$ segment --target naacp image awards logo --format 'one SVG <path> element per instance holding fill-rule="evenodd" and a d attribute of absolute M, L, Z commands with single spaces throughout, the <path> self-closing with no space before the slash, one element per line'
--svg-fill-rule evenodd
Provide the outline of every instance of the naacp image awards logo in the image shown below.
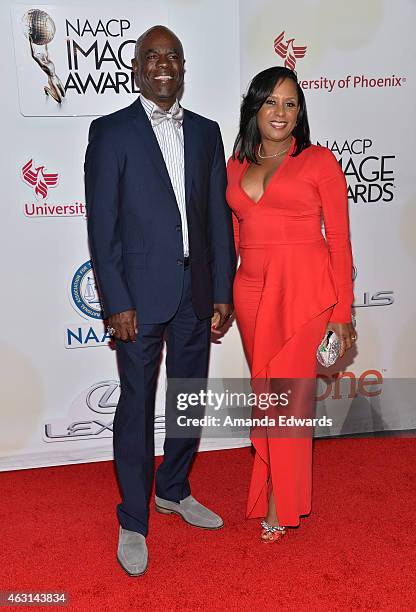
<path fill-rule="evenodd" d="M 43 87 L 45 95 L 51 97 L 60 104 L 65 96 L 64 86 L 56 73 L 55 66 L 49 55 L 49 51 L 48 46 L 52 41 L 55 35 L 56 29 L 54 21 L 45 11 L 36 8 L 28 10 L 23 17 L 23 22 L 24 32 L 29 42 L 30 50 L 31 55 L 34 61 L 45 74 L 47 78 L 47 85 Z"/>

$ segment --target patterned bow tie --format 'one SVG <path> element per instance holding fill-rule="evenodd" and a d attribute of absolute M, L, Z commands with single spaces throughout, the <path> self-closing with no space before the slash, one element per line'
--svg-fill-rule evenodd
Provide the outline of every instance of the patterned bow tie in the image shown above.
<path fill-rule="evenodd" d="M 162 123 L 167 120 L 172 120 L 177 128 L 181 127 L 183 121 L 183 117 L 184 113 L 183 108 L 178 106 L 172 111 L 164 111 L 156 107 L 152 110 L 151 119 L 152 126 L 156 126 Z"/>

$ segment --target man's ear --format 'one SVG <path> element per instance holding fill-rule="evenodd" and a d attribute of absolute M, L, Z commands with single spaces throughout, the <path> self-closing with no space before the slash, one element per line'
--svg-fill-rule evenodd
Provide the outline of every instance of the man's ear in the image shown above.
<path fill-rule="evenodd" d="M 133 75 L 136 86 L 140 89 L 139 82 L 138 74 L 139 72 L 139 63 L 137 59 L 138 58 L 133 58 L 131 61 Z"/>

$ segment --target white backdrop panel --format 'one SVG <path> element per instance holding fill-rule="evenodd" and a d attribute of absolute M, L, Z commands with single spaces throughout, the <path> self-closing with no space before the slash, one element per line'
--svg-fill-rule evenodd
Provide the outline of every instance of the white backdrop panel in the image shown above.
<path fill-rule="evenodd" d="M 360 1 L 300 0 L 292 5 L 282 5 L 270 0 L 259 0 L 255 3 L 243 1 L 240 6 L 241 40 L 241 74 L 243 91 L 256 73 L 272 65 L 283 64 L 295 69 L 306 97 L 312 141 L 330 147 L 342 164 L 349 185 L 352 246 L 356 275 L 354 292 L 359 339 L 356 350 L 348 352 L 341 366 L 357 378 L 374 369 L 378 378 L 386 381 L 389 391 L 375 400 L 374 409 L 386 429 L 416 428 L 416 411 L 408 393 L 401 393 L 400 378 L 414 378 L 415 310 L 415 285 L 410 281 L 415 275 L 415 192 L 412 147 L 415 137 L 413 109 L 415 99 L 414 58 L 411 24 L 416 19 L 416 4 L 408 0 L 392 3 L 387 0 Z M 358 403 L 351 427 L 346 423 L 345 431 L 368 431 L 366 406 Z M 400 44 L 391 44 L 393 33 L 400 33 Z M 332 409 L 338 411 L 342 403 L 333 402 Z"/>
<path fill-rule="evenodd" d="M 409 0 L 387 1 L 299 0 L 293 7 L 270 0 L 227 0 L 175 0 L 115 4 L 92 0 L 79 5 L 57 0 L 51 5 L 1 3 L 0 15 L 6 27 L 0 45 L 3 60 L 2 137 L 3 236 L 0 246 L 3 265 L 2 335 L 0 345 L 1 407 L 0 470 L 106 459 L 112 457 L 110 423 L 119 391 L 115 357 L 104 334 L 89 263 L 84 212 L 83 161 L 91 117 L 116 110 L 134 99 L 127 63 L 135 37 L 156 21 L 170 25 L 183 41 L 187 63 L 184 106 L 219 121 L 229 155 L 236 132 L 240 99 L 251 77 L 264 67 L 285 63 L 295 67 L 306 95 L 313 142 L 329 146 L 341 161 L 349 182 L 352 241 L 356 273 L 355 290 L 359 340 L 357 351 L 349 353 L 341 366 L 358 380 L 372 370 L 380 380 L 414 378 L 415 313 L 414 264 L 416 256 L 415 228 L 416 214 L 411 145 L 416 137 L 412 113 L 415 97 L 412 27 L 416 16 L 415 3 Z M 346 397 L 329 405 L 321 401 L 318 412 L 335 409 L 345 413 L 345 431 L 369 431 L 379 424 L 392 429 L 416 427 L 415 412 L 406 393 L 396 393 L 390 384 L 387 393 L 369 404 L 374 418 L 369 420 L 367 405 L 350 410 Z M 235 324 L 222 340 L 212 346 L 211 377 L 246 377 L 248 372 Z M 44 10 L 54 21 L 56 33 L 48 45 L 48 55 L 33 59 L 21 19 L 32 8 Z M 52 60 L 61 83 L 78 83 L 78 90 L 71 86 L 60 106 L 43 91 L 49 80 L 39 64 Z M 165 379 L 162 367 L 156 402 L 156 447 L 159 454 L 163 443 L 163 399 Z M 202 440 L 201 449 L 238 446 L 247 440 Z M 37 174 L 35 183 L 28 182 L 28 168 Z M 91 81 L 108 85 L 96 93 Z M 38 55 L 47 52 L 40 44 L 34 50 Z M 79 61 L 75 67 L 74 47 Z"/>
<path fill-rule="evenodd" d="M 69 78 L 86 83 L 90 76 L 97 84 L 103 71 L 114 79 L 118 69 L 111 56 L 118 57 L 118 50 L 124 41 L 136 38 L 151 25 L 162 22 L 175 30 L 183 41 L 186 58 L 184 106 L 220 121 L 226 147 L 229 152 L 238 117 L 239 81 L 238 6 L 236 1 L 192 2 L 181 1 L 104 4 L 96 0 L 80 5 L 59 2 L 46 6 L 1 4 L 2 22 L 12 24 L 0 43 L 9 95 L 2 98 L 3 138 L 8 147 L 3 147 L 3 179 L 7 204 L 1 248 L 7 294 L 14 297 L 13 304 L 4 299 L 2 320 L 8 320 L 2 337 L 1 367 L 4 395 L 1 409 L 3 426 L 0 432 L 0 470 L 103 459 L 112 457 L 111 423 L 118 391 L 115 353 L 107 346 L 89 262 L 84 211 L 83 162 L 91 116 L 111 112 L 132 102 L 138 94 L 109 89 L 97 94 L 89 85 L 84 96 L 71 88 L 60 105 L 43 91 L 48 78 L 31 56 L 28 39 L 24 35 L 22 17 L 32 8 L 41 9 L 53 19 L 57 30 L 47 49 L 61 82 L 67 83 Z M 220 345 L 212 345 L 211 374 L 243 377 L 245 365 L 238 333 L 232 328 Z M 162 420 L 165 379 L 162 367 L 156 402 L 156 450 L 161 453 L 163 439 Z M 75 42 L 85 53 L 95 44 L 100 57 L 110 58 L 97 67 L 95 48 L 85 57 L 78 51 L 78 70 L 74 69 L 73 49 Z M 29 185 L 22 175 L 22 169 L 32 159 L 32 169 L 39 168 L 37 185 Z M 241 445 L 243 440 L 209 440 L 201 444 L 201 449 Z M 36 188 L 57 173 L 56 185 L 47 185 L 47 196 L 35 192 Z M 133 44 L 124 45 L 124 61 L 133 56 Z M 214 95 L 213 84 L 217 92 L 227 92 L 227 96 Z M 71 65 L 66 52 L 68 43 L 71 50 Z M 34 51 L 46 53 L 44 47 L 39 45 Z M 227 48 L 227 62 L 222 61 Z"/>

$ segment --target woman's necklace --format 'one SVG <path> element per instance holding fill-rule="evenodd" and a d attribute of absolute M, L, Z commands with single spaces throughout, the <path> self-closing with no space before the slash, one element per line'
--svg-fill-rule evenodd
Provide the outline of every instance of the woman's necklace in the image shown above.
<path fill-rule="evenodd" d="M 272 155 L 265 156 L 261 154 L 262 143 L 260 143 L 258 152 L 258 156 L 262 159 L 267 159 L 271 158 L 278 157 L 284 154 L 288 151 L 290 147 L 284 150 Z"/>

